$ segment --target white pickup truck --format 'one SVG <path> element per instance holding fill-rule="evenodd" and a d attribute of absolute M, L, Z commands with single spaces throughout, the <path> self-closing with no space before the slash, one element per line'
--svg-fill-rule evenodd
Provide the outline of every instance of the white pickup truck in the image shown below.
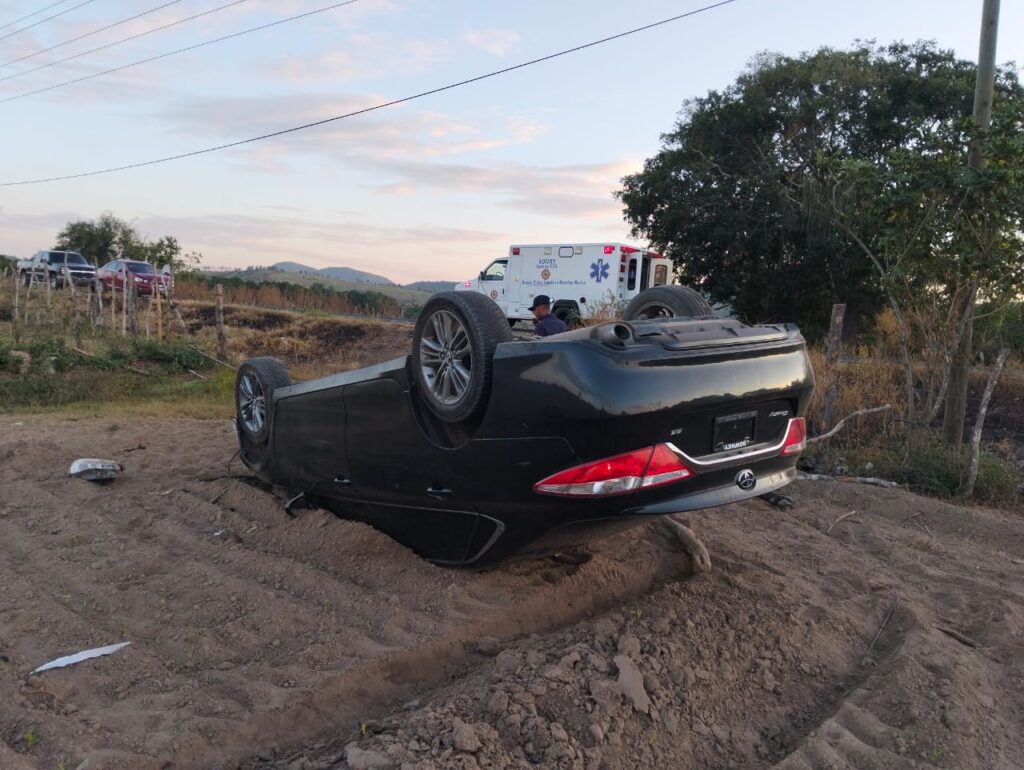
<path fill-rule="evenodd" d="M 569 323 L 595 316 L 620 315 L 627 320 L 657 317 L 700 316 L 711 315 L 711 307 L 699 293 L 690 288 L 672 285 L 672 261 L 661 254 L 619 243 L 588 243 L 580 244 L 511 245 L 507 256 L 492 261 L 477 277 L 456 285 L 455 290 L 482 292 L 497 303 L 510 322 L 532 318 L 531 306 L 533 297 L 538 294 L 550 297 L 552 314 Z"/>
<path fill-rule="evenodd" d="M 66 282 L 81 286 L 93 287 L 96 275 L 96 268 L 77 252 L 67 251 L 46 250 L 38 252 L 31 257 L 17 262 L 17 269 L 25 286 L 29 285 L 34 281 L 47 281 L 53 289 L 63 288 Z"/>

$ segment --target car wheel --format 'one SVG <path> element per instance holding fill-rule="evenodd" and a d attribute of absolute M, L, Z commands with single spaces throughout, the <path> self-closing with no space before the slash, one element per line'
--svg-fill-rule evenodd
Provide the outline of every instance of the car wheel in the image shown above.
<path fill-rule="evenodd" d="M 28 271 L 23 271 L 21 275 L 22 279 L 22 284 L 26 287 L 30 286 L 31 282 L 31 275 Z"/>
<path fill-rule="evenodd" d="M 260 445 L 264 444 L 268 441 L 273 391 L 277 388 L 291 385 L 292 381 L 284 364 L 273 357 L 260 357 L 247 360 L 239 369 L 236 378 L 235 394 L 237 423 L 240 431 L 248 440 Z"/>
<path fill-rule="evenodd" d="M 467 292 L 444 292 L 433 296 L 423 308 L 414 329 L 411 366 L 414 379 L 428 408 L 443 421 L 454 423 L 472 419 L 480 415 L 486 406 L 491 384 L 493 355 L 498 343 L 514 340 L 508 321 L 498 306 L 485 295 Z"/>
<path fill-rule="evenodd" d="M 556 302 L 552 309 L 551 314 L 561 321 L 566 324 L 567 330 L 572 330 L 582 327 L 582 322 L 581 315 L 577 303 L 573 301 L 560 301 Z"/>
<path fill-rule="evenodd" d="M 702 317 L 712 315 L 712 307 L 697 291 L 689 287 L 672 285 L 655 287 L 644 290 L 629 302 L 621 318 L 628 321 L 678 317 Z"/>
<path fill-rule="evenodd" d="M 55 290 L 59 288 L 57 278 L 55 275 L 49 275 L 49 284 L 51 289 Z"/>

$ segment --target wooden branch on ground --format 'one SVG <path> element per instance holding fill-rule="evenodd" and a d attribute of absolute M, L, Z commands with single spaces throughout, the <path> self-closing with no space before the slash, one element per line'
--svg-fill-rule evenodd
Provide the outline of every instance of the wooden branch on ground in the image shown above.
<path fill-rule="evenodd" d="M 691 529 L 675 519 L 671 516 L 667 516 L 663 520 L 668 529 L 676 536 L 691 559 L 693 570 L 695 574 L 710 572 L 712 565 L 710 556 L 704 544 Z"/>
<path fill-rule="evenodd" d="M 873 477 L 856 477 L 836 476 L 825 474 L 799 472 L 797 475 L 797 480 L 820 481 L 834 481 L 852 483 L 859 483 L 888 488 L 897 487 L 901 486 L 897 482 Z"/>
<path fill-rule="evenodd" d="M 1009 348 L 1001 348 L 983 393 L 973 431 L 971 443 L 971 458 L 969 467 L 968 476 L 961 490 L 961 496 L 970 497 L 973 493 L 978 473 L 980 458 L 980 445 L 983 427 L 991 397 L 1000 374 L 1009 352 Z"/>
<path fill-rule="evenodd" d="M 197 352 L 201 355 L 210 360 L 234 371 L 238 371 L 236 367 L 205 352 L 196 346 L 191 344 L 188 346 Z"/>
<path fill-rule="evenodd" d="M 857 511 L 853 510 L 849 512 L 838 517 L 827 529 L 825 534 L 828 535 L 832 531 L 835 526 L 844 520 L 857 514 Z"/>
<path fill-rule="evenodd" d="M 862 409 L 853 412 L 842 419 L 830 430 L 826 433 L 818 436 L 807 438 L 805 443 L 809 444 L 821 441 L 831 437 L 840 431 L 848 420 L 856 416 L 880 412 L 891 409 L 891 404 L 886 404 L 881 406 Z"/>
<path fill-rule="evenodd" d="M 870 655 L 878 640 L 893 616 L 900 602 L 900 598 L 898 595 L 888 610 L 867 651 L 866 655 Z"/>
<path fill-rule="evenodd" d="M 977 649 L 980 645 L 977 641 L 951 628 L 943 626 L 935 626 L 939 631 L 947 635 L 966 646 Z"/>
<path fill-rule="evenodd" d="M 142 369 L 129 364 L 124 364 L 122 368 L 145 376 L 151 376 L 151 372 Z M 94 359 L 96 356 L 88 352 L 71 345 L 70 349 L 77 354 L 81 356 Z"/>

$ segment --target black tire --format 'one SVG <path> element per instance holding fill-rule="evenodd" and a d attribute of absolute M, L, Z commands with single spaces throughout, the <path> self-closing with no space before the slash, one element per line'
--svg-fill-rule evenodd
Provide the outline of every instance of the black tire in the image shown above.
<path fill-rule="evenodd" d="M 493 354 L 498 344 L 514 339 L 507 319 L 494 301 L 479 293 L 450 291 L 436 294 L 426 303 L 417 320 L 413 336 L 411 366 L 413 377 L 428 409 L 443 421 L 455 424 L 479 417 L 486 407 L 492 380 Z"/>
<path fill-rule="evenodd" d="M 283 362 L 271 357 L 259 357 L 246 360 L 237 372 L 235 390 L 236 418 L 239 431 L 247 439 L 257 445 L 265 445 L 269 439 L 273 390 L 293 384 L 288 371 Z"/>
<path fill-rule="evenodd" d="M 26 287 L 30 286 L 31 282 L 31 274 L 27 271 L 22 271 L 21 275 L 22 279 L 22 284 Z"/>
<path fill-rule="evenodd" d="M 644 290 L 630 301 L 622 315 L 623 320 L 629 321 L 659 318 L 684 317 L 703 317 L 712 315 L 712 309 L 709 303 L 695 290 L 687 286 L 668 285 L 654 287 Z"/>
<path fill-rule="evenodd" d="M 567 325 L 566 326 L 568 330 L 573 330 L 579 328 L 582 324 L 581 314 L 578 306 L 575 301 L 557 301 L 552 309 L 551 314 Z"/>
<path fill-rule="evenodd" d="M 63 287 L 58 281 L 57 275 L 49 275 L 49 282 L 51 290 L 56 290 Z"/>

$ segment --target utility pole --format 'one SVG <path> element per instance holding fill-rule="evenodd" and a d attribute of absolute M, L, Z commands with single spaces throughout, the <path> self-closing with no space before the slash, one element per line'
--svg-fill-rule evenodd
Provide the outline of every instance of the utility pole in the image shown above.
<path fill-rule="evenodd" d="M 965 301 L 963 331 L 960 343 L 951 364 L 944 414 L 943 431 L 946 442 L 957 449 L 961 447 L 966 414 L 966 399 L 968 387 L 968 371 L 972 357 L 973 343 L 973 319 L 977 285 L 972 282 Z M 978 65 L 973 112 L 974 121 L 979 128 L 986 129 L 990 126 L 994 91 L 995 64 L 1000 0 L 984 0 L 980 36 Z M 981 142 L 976 142 L 971 148 L 969 160 L 971 168 L 982 170 L 985 164 Z"/>

